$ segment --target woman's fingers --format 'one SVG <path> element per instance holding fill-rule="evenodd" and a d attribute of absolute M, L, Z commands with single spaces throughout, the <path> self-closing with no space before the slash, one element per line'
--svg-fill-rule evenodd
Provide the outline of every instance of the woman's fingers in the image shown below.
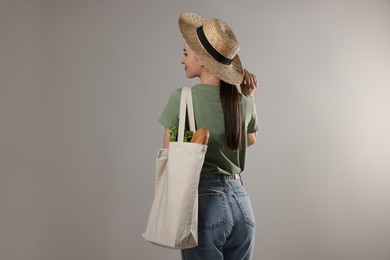
<path fill-rule="evenodd" d="M 248 71 L 247 69 L 244 69 L 244 78 L 242 83 L 240 84 L 241 90 L 245 95 L 248 95 L 253 96 L 254 93 L 258 86 L 258 81 L 256 76 Z"/>
<path fill-rule="evenodd" d="M 256 76 L 245 69 L 244 72 L 244 84 L 248 87 L 252 89 L 256 88 L 258 85 L 258 81 Z"/>

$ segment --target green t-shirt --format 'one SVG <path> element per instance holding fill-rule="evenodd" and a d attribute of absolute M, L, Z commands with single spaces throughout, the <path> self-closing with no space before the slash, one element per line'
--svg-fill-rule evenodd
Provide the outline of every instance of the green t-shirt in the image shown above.
<path fill-rule="evenodd" d="M 232 151 L 226 147 L 224 136 L 224 117 L 220 97 L 220 87 L 201 84 L 199 84 L 192 87 L 192 95 L 196 125 L 196 129 L 203 128 L 207 128 L 210 133 L 210 137 L 202 171 L 207 172 L 217 172 L 225 174 L 233 174 L 242 172 L 245 167 L 245 162 L 247 146 L 247 141 L 246 134 L 243 135 L 241 147 L 240 151 Z M 253 98 L 241 95 L 241 103 L 243 123 L 242 126 L 242 133 L 253 133 L 259 131 L 259 126 L 256 108 Z M 181 87 L 172 92 L 168 102 L 159 120 L 160 123 L 166 128 L 170 128 L 173 126 L 178 126 L 180 105 Z"/>

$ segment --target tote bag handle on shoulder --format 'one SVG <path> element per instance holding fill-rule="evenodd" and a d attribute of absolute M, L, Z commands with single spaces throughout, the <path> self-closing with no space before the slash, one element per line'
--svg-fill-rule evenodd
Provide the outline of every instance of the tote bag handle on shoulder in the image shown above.
<path fill-rule="evenodd" d="M 180 105 L 179 123 L 178 132 L 178 142 L 183 142 L 184 140 L 185 125 L 186 117 L 186 108 L 188 112 L 189 127 L 192 132 L 195 132 L 195 123 L 193 107 L 192 94 L 191 88 L 187 87 L 183 87 L 181 96 Z"/>

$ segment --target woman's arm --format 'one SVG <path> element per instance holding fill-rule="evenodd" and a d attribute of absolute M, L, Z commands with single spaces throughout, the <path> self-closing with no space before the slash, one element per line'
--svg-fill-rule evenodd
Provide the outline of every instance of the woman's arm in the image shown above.
<path fill-rule="evenodd" d="M 170 129 L 166 128 L 164 132 L 163 148 L 169 148 L 170 136 Z"/>
<path fill-rule="evenodd" d="M 256 90 L 259 84 L 256 76 L 245 69 L 244 72 L 244 79 L 242 83 L 240 85 L 241 88 L 241 92 L 245 95 L 253 98 Z M 257 134 L 256 132 L 254 133 L 248 133 L 247 136 L 247 145 L 248 147 L 256 143 L 257 139 Z"/>
<path fill-rule="evenodd" d="M 247 145 L 248 147 L 256 143 L 257 139 L 257 134 L 256 132 L 254 133 L 248 133 L 247 136 Z"/>

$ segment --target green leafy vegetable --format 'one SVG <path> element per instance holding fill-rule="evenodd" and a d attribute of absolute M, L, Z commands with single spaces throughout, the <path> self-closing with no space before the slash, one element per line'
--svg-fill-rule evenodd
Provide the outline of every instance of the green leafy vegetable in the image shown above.
<path fill-rule="evenodd" d="M 178 127 L 175 126 L 170 128 L 170 142 L 177 142 L 178 134 Z M 191 139 L 193 135 L 193 132 L 189 130 L 185 130 L 184 137 L 184 142 L 190 142 Z"/>
<path fill-rule="evenodd" d="M 171 127 L 170 130 L 170 142 L 175 142 L 177 141 L 178 131 L 178 127 Z"/>
<path fill-rule="evenodd" d="M 184 134 L 184 142 L 190 142 L 193 135 L 193 132 L 189 130 L 186 130 Z"/>

